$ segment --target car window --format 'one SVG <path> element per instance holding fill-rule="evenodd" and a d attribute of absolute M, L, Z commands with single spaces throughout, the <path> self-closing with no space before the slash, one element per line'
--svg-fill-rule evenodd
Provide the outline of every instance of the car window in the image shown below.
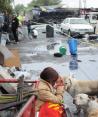
<path fill-rule="evenodd" d="M 70 24 L 88 24 L 88 22 L 86 20 L 82 19 L 70 19 Z"/>
<path fill-rule="evenodd" d="M 64 23 L 68 23 L 68 21 L 70 20 L 66 19 L 65 18 Z"/>

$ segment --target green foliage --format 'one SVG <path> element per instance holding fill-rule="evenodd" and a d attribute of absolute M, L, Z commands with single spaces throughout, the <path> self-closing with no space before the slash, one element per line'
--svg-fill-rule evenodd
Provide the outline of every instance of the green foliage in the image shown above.
<path fill-rule="evenodd" d="M 28 7 L 35 6 L 43 6 L 56 5 L 60 3 L 62 1 L 60 0 L 33 0 L 28 6 Z"/>
<path fill-rule="evenodd" d="M 17 14 L 21 14 L 20 13 L 25 11 L 25 8 L 23 4 L 19 4 L 15 6 L 15 10 Z"/>
<path fill-rule="evenodd" d="M 5 12 L 6 11 L 10 13 L 12 10 L 11 2 L 12 4 L 13 0 L 0 0 L 0 11 Z"/>

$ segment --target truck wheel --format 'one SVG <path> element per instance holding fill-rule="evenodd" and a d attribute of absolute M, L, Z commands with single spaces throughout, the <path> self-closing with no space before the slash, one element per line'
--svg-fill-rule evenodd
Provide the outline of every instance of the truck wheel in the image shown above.
<path fill-rule="evenodd" d="M 72 31 L 68 30 L 68 35 L 71 36 L 71 32 Z"/>
<path fill-rule="evenodd" d="M 64 34 L 64 32 L 62 28 L 61 29 L 61 34 Z"/>

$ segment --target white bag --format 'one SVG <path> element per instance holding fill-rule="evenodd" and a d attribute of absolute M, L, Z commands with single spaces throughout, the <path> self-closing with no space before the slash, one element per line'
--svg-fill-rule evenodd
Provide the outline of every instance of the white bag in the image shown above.
<path fill-rule="evenodd" d="M 5 46 L 6 44 L 7 39 L 6 34 L 1 34 L 1 45 Z"/>
<path fill-rule="evenodd" d="M 6 59 L 10 58 L 15 56 L 13 54 L 6 46 L 0 45 L 0 52 L 3 54 L 5 59 Z"/>
<path fill-rule="evenodd" d="M 10 41 L 9 38 L 9 34 L 7 33 L 3 34 L 1 34 L 1 45 L 5 46 L 7 41 L 9 42 Z"/>

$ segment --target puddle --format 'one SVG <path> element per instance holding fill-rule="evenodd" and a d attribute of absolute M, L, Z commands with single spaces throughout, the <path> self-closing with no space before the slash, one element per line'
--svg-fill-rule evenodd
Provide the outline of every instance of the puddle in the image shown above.
<path fill-rule="evenodd" d="M 97 48 L 95 47 L 90 46 L 88 47 L 78 47 L 78 52 L 84 51 L 84 52 L 93 50 L 97 50 Z"/>
<path fill-rule="evenodd" d="M 57 40 L 59 41 L 55 41 L 55 42 L 48 45 L 47 44 L 47 49 L 48 49 L 50 54 L 59 53 L 60 53 L 60 52 L 59 48 L 64 45 L 61 41 L 62 40 Z"/>
<path fill-rule="evenodd" d="M 69 75 L 69 71 L 70 73 L 68 66 L 69 64 L 68 63 L 60 64 L 57 65 L 57 64 L 49 62 L 40 62 L 42 63 L 38 63 L 24 64 L 22 65 L 22 69 L 25 69 L 27 71 L 35 71 L 35 72 L 33 75 L 37 73 L 36 72 L 38 73 L 40 73 L 44 68 L 48 67 L 52 67 L 57 70 L 57 72 L 61 75 Z"/>
<path fill-rule="evenodd" d="M 96 62 L 96 60 L 88 60 L 91 62 Z"/>
<path fill-rule="evenodd" d="M 53 50 L 55 47 L 56 46 L 61 44 L 54 42 L 56 43 L 54 43 L 47 45 L 47 50 Z"/>
<path fill-rule="evenodd" d="M 46 46 L 39 46 L 34 49 L 34 53 L 41 54 L 48 54 L 49 53 Z"/>
<path fill-rule="evenodd" d="M 44 45 L 36 47 L 34 50 L 34 52 L 38 53 L 39 54 L 50 54 L 59 53 L 59 48 L 64 45 L 63 44 L 61 41 L 62 40 L 55 41 L 53 40 L 47 43 L 50 43 L 48 45 Z M 29 56 L 29 55 L 28 54 L 28 56 Z"/>
<path fill-rule="evenodd" d="M 35 56 L 38 54 L 36 53 L 32 53 L 28 54 L 29 53 L 25 54 L 26 57 L 30 57 Z"/>

